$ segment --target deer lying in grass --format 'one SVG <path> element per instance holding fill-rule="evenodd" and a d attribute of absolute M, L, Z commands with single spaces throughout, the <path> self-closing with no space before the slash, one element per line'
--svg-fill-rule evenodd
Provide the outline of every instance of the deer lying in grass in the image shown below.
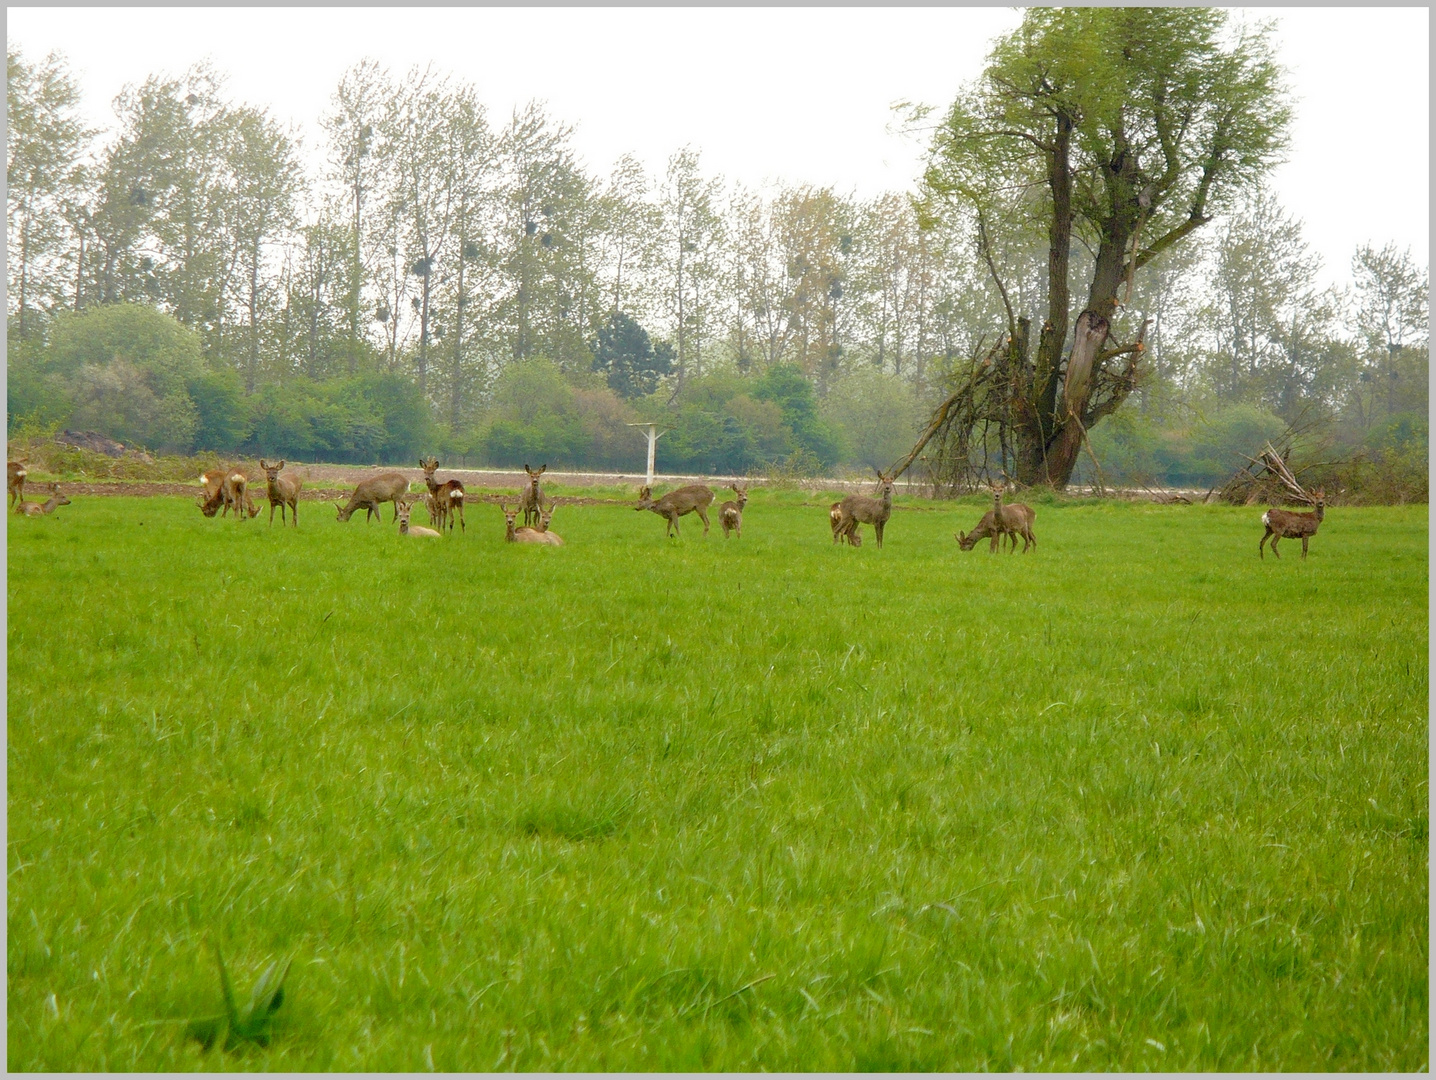
<path fill-rule="evenodd" d="M 1283 538 L 1302 539 L 1302 558 L 1306 559 L 1309 539 L 1315 535 L 1324 517 L 1325 501 L 1324 489 L 1318 489 L 1312 493 L 1314 512 L 1294 512 L 1274 507 L 1267 510 L 1261 518 L 1266 530 L 1259 544 L 1259 556 L 1264 559 L 1264 546 L 1267 538 L 1271 536 L 1271 546 L 1274 556 L 1280 557 L 1277 548 L 1278 540 Z"/>
<path fill-rule="evenodd" d="M 720 508 L 720 525 L 726 540 L 731 530 L 741 540 L 742 513 L 748 498 L 746 485 L 733 484 L 732 488 L 736 496 L 736 501 L 725 501 Z"/>
<path fill-rule="evenodd" d="M 540 478 L 547 468 L 546 464 L 542 465 L 538 471 L 533 470 L 525 463 L 524 468 L 529 477 L 529 484 L 520 495 L 519 507 L 524 515 L 524 527 L 530 526 L 539 519 L 543 506 Z"/>
<path fill-rule="evenodd" d="M 884 527 L 890 517 L 892 507 L 893 479 L 885 474 L 878 473 L 879 497 L 856 494 L 848 496 L 839 503 L 840 519 L 835 533 L 851 539 L 860 523 L 873 523 L 878 549 L 882 548 Z"/>
<path fill-rule="evenodd" d="M 399 472 L 387 472 L 367 479 L 358 484 L 345 505 L 337 508 L 337 521 L 346 523 L 357 510 L 363 508 L 366 512 L 366 523 L 376 516 L 382 521 L 382 502 L 394 503 L 395 512 L 393 521 L 397 521 L 399 500 L 408 490 L 408 480 Z"/>
<path fill-rule="evenodd" d="M 435 529 L 418 526 L 410 526 L 410 516 L 413 503 L 406 501 L 396 501 L 396 515 L 399 525 L 399 532 L 401 536 L 408 536 L 432 538 L 441 538 L 441 533 Z"/>
<path fill-rule="evenodd" d="M 11 507 L 23 499 L 23 488 L 28 472 L 23 463 L 18 461 L 7 461 L 7 488 L 9 493 Z"/>
<path fill-rule="evenodd" d="M 286 506 L 292 511 L 293 523 L 297 529 L 297 503 L 302 481 L 298 474 L 292 471 L 281 473 L 286 463 L 284 459 L 272 466 L 264 459 L 260 459 L 260 467 L 266 472 L 267 484 L 267 496 L 270 507 L 270 516 L 269 523 L 272 527 L 273 514 L 277 505 L 281 514 L 281 524 L 285 524 L 285 510 Z"/>
<path fill-rule="evenodd" d="M 515 529 L 515 523 L 519 510 L 519 506 L 511 510 L 501 502 L 500 507 L 504 515 L 506 528 L 505 539 L 510 542 L 527 543 L 556 546 L 563 546 L 563 541 L 558 535 L 547 531 L 544 518 L 551 520 L 552 508 L 540 514 L 542 529 L 525 526 Z"/>
<path fill-rule="evenodd" d="M 52 514 L 57 507 L 71 504 L 71 500 L 59 492 L 59 483 L 52 483 L 47 486 L 51 497 L 42 504 L 31 501 L 19 500 L 15 505 L 15 514 L 31 517 L 38 517 Z"/>
<path fill-rule="evenodd" d="M 830 524 L 834 544 L 840 543 L 843 538 L 839 536 L 839 526 L 842 520 L 841 508 L 842 502 L 838 501 L 831 504 L 829 512 Z M 846 536 L 847 541 L 851 546 L 860 547 L 862 542 L 860 533 L 855 525 L 852 532 Z"/>
<path fill-rule="evenodd" d="M 652 499 L 651 489 L 646 485 L 640 489 L 638 505 L 634 509 L 638 511 L 651 510 L 668 522 L 667 536 L 672 537 L 679 533 L 678 519 L 686 514 L 696 512 L 704 523 L 704 537 L 709 533 L 709 522 L 705 511 L 714 499 L 714 492 L 705 485 L 695 484 L 678 488 L 657 500 Z"/>
<path fill-rule="evenodd" d="M 446 520 L 451 531 L 453 523 L 453 517 L 457 515 L 462 531 L 466 531 L 463 513 L 465 490 L 462 484 L 456 479 L 451 479 L 441 483 L 435 480 L 434 475 L 440 463 L 435 456 L 426 459 L 420 458 L 420 465 L 424 472 L 424 478 L 432 500 L 430 507 L 431 517 L 436 525 L 442 529 Z"/>

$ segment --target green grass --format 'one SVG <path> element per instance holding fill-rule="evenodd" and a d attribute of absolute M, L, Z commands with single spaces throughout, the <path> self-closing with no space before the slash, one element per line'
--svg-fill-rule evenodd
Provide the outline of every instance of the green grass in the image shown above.
<path fill-rule="evenodd" d="M 961 553 L 952 539 L 984 506 L 901 502 L 882 550 L 833 547 L 823 498 L 762 492 L 749 503 L 741 543 L 684 518 L 680 542 L 665 541 L 661 519 L 622 507 L 560 508 L 561 550 L 505 545 L 496 507 L 470 506 L 467 536 L 424 542 L 305 503 L 299 531 L 202 517 L 186 499 L 77 498 L 52 519 L 8 520 L 8 1064 L 11 1069 L 1419 1069 L 1428 1063 L 1427 508 L 1332 509 L 1304 564 L 1289 541 L 1283 559 L 1258 561 L 1259 509 L 1039 502 L 1036 554 Z M 293 959 L 270 1041 L 202 1050 L 185 1021 L 224 1013 L 211 935 L 243 1000 L 269 964 Z"/>

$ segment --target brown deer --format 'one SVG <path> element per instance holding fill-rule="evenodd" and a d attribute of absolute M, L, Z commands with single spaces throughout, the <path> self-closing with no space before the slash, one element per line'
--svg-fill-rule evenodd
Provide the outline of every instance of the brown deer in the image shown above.
<path fill-rule="evenodd" d="M 410 516 L 412 508 L 412 502 L 400 500 L 395 502 L 396 510 L 396 516 L 399 523 L 399 532 L 401 536 L 408 536 L 432 538 L 440 538 L 442 534 L 437 530 L 420 526 L 414 526 L 410 524 Z"/>
<path fill-rule="evenodd" d="M 706 510 L 715 497 L 713 491 L 705 485 L 695 484 L 678 488 L 655 501 L 652 497 L 650 488 L 646 485 L 640 489 L 638 505 L 634 509 L 638 511 L 651 510 L 668 522 L 667 536 L 672 537 L 678 533 L 678 518 L 696 511 L 704 525 L 704 537 L 710 532 Z"/>
<path fill-rule="evenodd" d="M 842 519 L 841 508 L 842 502 L 838 501 L 831 504 L 829 511 L 830 524 L 834 544 L 840 543 L 842 539 L 839 534 L 839 527 Z M 854 529 L 846 538 L 850 546 L 861 547 L 862 539 L 856 525 Z"/>
<path fill-rule="evenodd" d="M 1008 539 L 1014 548 L 1016 543 L 1014 535 L 996 527 L 994 519 L 994 511 L 988 510 L 971 532 L 959 532 L 953 535 L 963 551 L 971 551 L 979 540 L 992 538 L 995 552 L 999 538 L 1004 537 Z"/>
<path fill-rule="evenodd" d="M 1035 520 L 1035 513 L 1028 505 L 1019 503 L 1004 506 L 1002 502 L 1002 489 L 994 486 L 994 524 L 1011 540 L 1010 553 L 1016 550 L 1016 538 L 1020 535 L 1023 539 L 1023 552 L 1036 545 L 1035 536 L 1032 531 L 1032 526 Z M 997 541 L 994 536 L 991 550 L 995 553 L 997 549 Z"/>
<path fill-rule="evenodd" d="M 463 507 L 465 492 L 463 485 L 456 479 L 451 479 L 441 483 L 435 480 L 434 475 L 440 463 L 435 456 L 426 459 L 420 458 L 420 465 L 424 472 L 424 478 L 433 502 L 430 508 L 435 524 L 442 528 L 446 520 L 451 531 L 454 517 L 456 513 L 461 526 L 461 532 L 466 530 L 463 514 Z M 436 511 L 438 516 L 434 517 Z"/>
<path fill-rule="evenodd" d="M 871 523 L 874 527 L 878 549 L 882 548 L 884 527 L 890 517 L 892 508 L 893 478 L 879 472 L 879 497 L 856 494 L 847 496 L 839 504 L 840 519 L 837 532 L 846 537 L 851 537 L 860 523 Z"/>
<path fill-rule="evenodd" d="M 1295 512 L 1273 507 L 1267 510 L 1261 518 L 1266 530 L 1259 544 L 1259 556 L 1264 559 L 1264 546 L 1267 538 L 1271 536 L 1271 547 L 1274 555 L 1279 558 L 1277 547 L 1278 540 L 1283 538 L 1302 539 L 1302 558 L 1306 559 L 1309 539 L 1315 535 L 1324 517 L 1325 501 L 1324 489 L 1316 489 L 1313 493 L 1315 512 Z"/>
<path fill-rule="evenodd" d="M 271 465 L 264 459 L 260 459 L 260 467 L 266 472 L 267 484 L 267 497 L 271 508 L 269 523 L 272 527 L 273 514 L 277 505 L 281 514 L 281 524 L 285 524 L 285 510 L 286 506 L 292 511 L 293 523 L 297 529 L 297 505 L 299 493 L 302 487 L 302 481 L 298 474 L 292 471 L 281 473 L 287 461 L 283 459 L 277 464 Z"/>
<path fill-rule="evenodd" d="M 515 529 L 515 522 L 520 508 L 509 509 L 506 505 L 501 503 L 500 507 L 505 519 L 506 531 L 505 539 L 510 542 L 527 543 L 556 546 L 562 546 L 562 540 L 555 534 L 526 526 Z M 553 511 L 549 510 L 550 519 Z"/>
<path fill-rule="evenodd" d="M 538 520 L 543 506 L 540 478 L 547 468 L 546 464 L 542 465 L 538 471 L 532 470 L 526 462 L 524 468 L 529 477 L 529 486 L 521 493 L 519 507 L 524 513 L 524 526 L 528 527 Z"/>
<path fill-rule="evenodd" d="M 22 461 L 7 461 L 7 485 L 11 506 L 23 499 L 23 487 L 29 472 Z"/>
<path fill-rule="evenodd" d="M 720 508 L 720 525 L 726 540 L 731 530 L 741 540 L 742 511 L 745 507 L 748 498 L 747 491 L 748 485 L 739 485 L 735 483 L 732 488 L 736 496 L 736 501 L 725 501 Z"/>
<path fill-rule="evenodd" d="M 539 533 L 545 538 L 543 542 L 553 546 L 563 546 L 564 542 L 558 534 L 551 531 L 550 527 L 555 509 L 555 505 L 551 504 L 541 512 L 539 523 L 535 531 Z"/>
<path fill-rule="evenodd" d="M 407 493 L 408 482 L 402 473 L 387 472 L 366 479 L 359 483 L 345 505 L 337 508 L 337 521 L 346 523 L 358 509 L 366 509 L 366 523 L 376 516 L 382 521 L 382 502 L 393 502 L 395 509 L 393 521 L 398 519 L 398 504 L 402 496 Z"/>
<path fill-rule="evenodd" d="M 47 486 L 51 497 L 42 504 L 21 499 L 15 505 L 15 514 L 31 517 L 37 517 L 52 514 L 57 507 L 71 504 L 71 500 L 59 492 L 59 483 L 52 483 Z"/>

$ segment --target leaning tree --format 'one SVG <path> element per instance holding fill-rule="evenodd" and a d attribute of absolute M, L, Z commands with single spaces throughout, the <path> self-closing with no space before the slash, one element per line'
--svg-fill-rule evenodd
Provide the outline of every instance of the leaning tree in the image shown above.
<path fill-rule="evenodd" d="M 1002 299 L 1006 324 L 995 346 L 958 368 L 947 396 L 899 472 L 936 439 L 927 459 L 935 484 L 952 486 L 971 474 L 974 446 L 996 429 L 1005 473 L 1021 484 L 1067 485 L 1090 427 L 1118 408 L 1142 377 L 1143 327 L 1124 311 L 1138 269 L 1190 236 L 1278 161 L 1291 112 L 1272 48 L 1270 27 L 1231 26 L 1226 11 L 1203 8 L 1029 8 L 1019 29 L 998 41 L 980 78 L 960 95 L 938 126 L 924 183 L 929 214 L 971 221 L 978 254 Z M 995 254 L 994 234 L 1011 236 L 1026 229 L 1046 233 L 1045 318 L 1034 333 L 1032 313 L 1022 310 Z M 1086 301 L 1074 320 L 1072 256 L 1077 243 L 1091 253 Z"/>

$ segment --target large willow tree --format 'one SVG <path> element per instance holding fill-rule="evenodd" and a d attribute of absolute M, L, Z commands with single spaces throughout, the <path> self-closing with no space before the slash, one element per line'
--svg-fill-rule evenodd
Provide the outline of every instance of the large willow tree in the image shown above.
<path fill-rule="evenodd" d="M 1141 330 L 1119 312 L 1139 268 L 1191 236 L 1240 190 L 1255 183 L 1280 158 L 1290 113 L 1267 28 L 1233 28 L 1225 11 L 1202 8 L 1069 8 L 1028 10 L 1019 29 L 998 41 L 980 78 L 959 96 L 938 127 L 925 180 L 933 213 L 968 216 L 975 224 L 979 250 L 1003 297 L 1007 324 L 999 346 L 960 374 L 954 394 L 940 406 L 914 457 L 931 436 L 940 438 L 936 460 L 949 470 L 969 468 L 968 441 L 978 426 L 997 424 L 1005 457 L 1019 483 L 1067 485 L 1088 429 L 1120 406 L 1141 376 Z M 994 252 L 994 236 L 1026 231 L 1046 233 L 1046 316 L 1034 336 L 1031 315 L 1015 305 Z M 1072 253 L 1078 242 L 1092 252 L 1085 302 L 1074 319 Z"/>

